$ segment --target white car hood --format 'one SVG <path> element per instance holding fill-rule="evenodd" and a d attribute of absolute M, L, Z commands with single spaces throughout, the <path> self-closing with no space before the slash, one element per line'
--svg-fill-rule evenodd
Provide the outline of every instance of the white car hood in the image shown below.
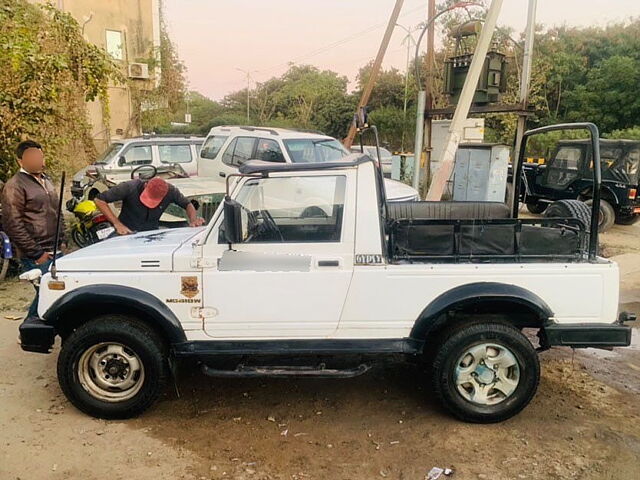
<path fill-rule="evenodd" d="M 80 271 L 89 271 L 93 272 L 102 271 L 171 271 L 173 266 L 172 255 L 179 247 L 189 241 L 196 241 L 198 236 L 203 232 L 205 228 L 180 228 L 178 229 L 168 229 L 144 232 L 126 236 L 112 238 L 79 250 L 60 258 L 57 262 L 57 268 L 59 272 Z"/>
<path fill-rule="evenodd" d="M 384 180 L 386 199 L 391 202 L 404 201 L 415 201 L 419 200 L 419 195 L 416 189 L 399 181 L 388 179 Z"/>

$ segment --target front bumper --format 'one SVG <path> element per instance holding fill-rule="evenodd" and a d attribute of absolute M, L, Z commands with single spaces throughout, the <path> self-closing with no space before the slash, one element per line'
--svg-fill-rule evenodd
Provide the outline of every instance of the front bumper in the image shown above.
<path fill-rule="evenodd" d="M 54 326 L 48 324 L 38 317 L 27 317 L 22 323 L 19 328 L 21 348 L 25 351 L 40 353 L 49 353 L 53 346 L 56 333 Z"/>
<path fill-rule="evenodd" d="M 626 312 L 622 312 L 617 322 L 610 324 L 549 324 L 544 329 L 544 337 L 546 346 L 568 346 L 574 348 L 600 348 L 623 347 L 629 346 L 631 343 L 632 327 L 624 325 L 625 322 L 635 320 L 635 315 Z"/>

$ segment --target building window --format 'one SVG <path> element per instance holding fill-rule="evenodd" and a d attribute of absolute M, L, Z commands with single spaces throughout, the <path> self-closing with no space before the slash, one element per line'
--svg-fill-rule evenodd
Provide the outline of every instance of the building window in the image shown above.
<path fill-rule="evenodd" d="M 107 53 L 111 55 L 114 59 L 119 60 L 124 60 L 124 46 L 123 35 L 121 31 L 106 30 L 106 49 Z"/>

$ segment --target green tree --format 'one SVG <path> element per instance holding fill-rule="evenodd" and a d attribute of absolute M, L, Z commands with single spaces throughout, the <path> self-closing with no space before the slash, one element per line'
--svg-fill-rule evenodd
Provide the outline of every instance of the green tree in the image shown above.
<path fill-rule="evenodd" d="M 404 104 L 405 82 L 405 75 L 395 68 L 387 70 L 381 70 L 378 75 L 368 103 L 371 110 L 385 106 L 390 106 L 402 109 Z M 370 77 L 373 64 L 373 62 L 370 62 L 358 70 L 357 81 L 358 86 L 356 93 L 359 97 Z M 415 99 L 415 82 L 412 82 L 408 98 Z"/>
<path fill-rule="evenodd" d="M 588 72 L 586 83 L 578 86 L 568 94 L 567 103 L 568 108 L 567 119 L 573 121 L 593 121 L 604 132 L 625 128 L 636 123 L 640 117 L 640 97 L 637 90 L 640 85 L 640 61 L 627 56 L 616 55 L 602 61 L 599 65 Z"/>
<path fill-rule="evenodd" d="M 107 87 L 110 81 L 122 80 L 117 67 L 105 51 L 84 41 L 78 23 L 68 14 L 49 6 L 37 6 L 22 0 L 0 0 L 0 177 L 6 178 L 17 168 L 14 152 L 16 144 L 23 139 L 30 138 L 42 142 L 46 151 L 49 171 L 55 175 L 63 168 L 72 168 L 96 155 L 86 114 L 85 102 L 101 98 L 108 122 Z"/>

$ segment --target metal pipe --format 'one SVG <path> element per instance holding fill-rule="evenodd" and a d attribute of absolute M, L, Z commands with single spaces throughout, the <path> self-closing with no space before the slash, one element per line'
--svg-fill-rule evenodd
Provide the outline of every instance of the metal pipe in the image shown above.
<path fill-rule="evenodd" d="M 58 200 L 57 211 L 57 221 L 54 239 L 53 256 L 51 267 L 50 268 L 51 276 L 55 281 L 57 278 L 57 272 L 56 261 L 58 256 L 58 252 L 60 237 L 60 231 L 62 219 L 62 212 L 61 214 L 64 191 L 66 173 L 63 169 L 61 177 L 60 196 Z"/>
<path fill-rule="evenodd" d="M 529 0 L 523 57 L 522 64 L 522 71 L 520 81 L 520 93 L 519 98 L 522 109 L 526 109 L 528 102 L 529 89 L 531 73 L 532 56 L 535 34 L 535 20 L 536 16 L 537 0 Z M 520 114 L 518 117 L 514 150 L 517 156 L 522 144 L 522 140 L 526 127 L 526 116 Z M 515 171 L 512 180 L 514 187 L 512 190 L 513 197 L 508 199 L 510 206 L 518 205 L 520 197 L 515 195 L 515 183 L 520 181 L 520 176 L 515 177 Z"/>
<path fill-rule="evenodd" d="M 413 187 L 417 190 L 419 189 L 420 181 L 420 163 L 423 144 L 424 122 L 424 113 L 426 101 L 426 92 L 422 90 L 418 92 L 416 120 L 416 127 L 414 151 L 413 182 Z"/>

